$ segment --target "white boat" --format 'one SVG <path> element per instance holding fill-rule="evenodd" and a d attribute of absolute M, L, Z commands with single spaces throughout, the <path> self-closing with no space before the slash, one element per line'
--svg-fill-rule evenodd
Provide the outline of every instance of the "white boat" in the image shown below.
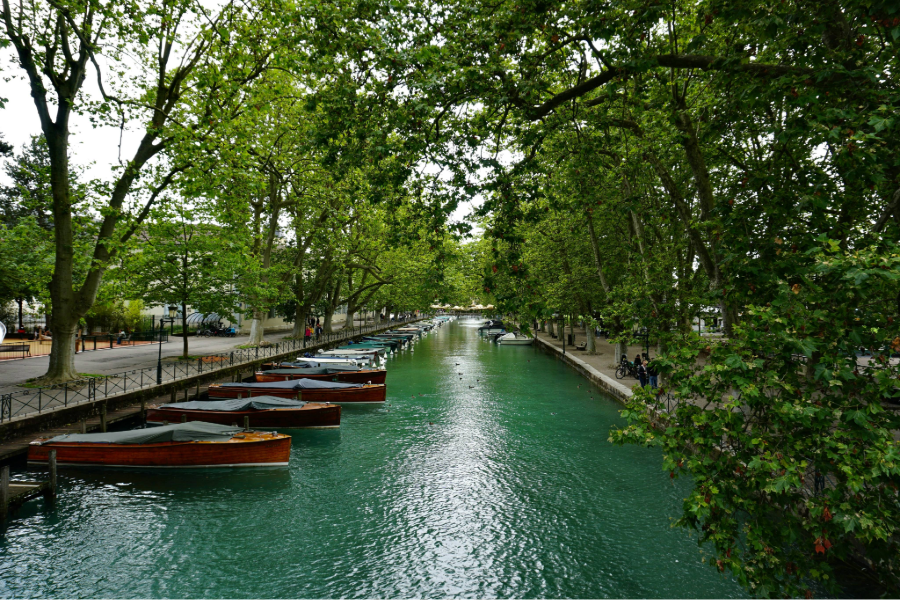
<path fill-rule="evenodd" d="M 520 333 L 511 332 L 501 336 L 498 338 L 497 342 L 502 345 L 532 345 L 535 339 Z"/>

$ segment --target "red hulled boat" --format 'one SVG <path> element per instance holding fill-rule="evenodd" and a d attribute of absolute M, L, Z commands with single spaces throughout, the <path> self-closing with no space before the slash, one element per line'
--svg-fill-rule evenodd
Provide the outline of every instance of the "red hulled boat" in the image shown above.
<path fill-rule="evenodd" d="M 146 420 L 148 423 L 161 424 L 165 422 L 174 423 L 185 419 L 189 421 L 200 421 L 225 425 L 244 425 L 246 416 L 248 427 L 284 429 L 315 428 L 336 428 L 340 426 L 341 409 L 340 405 L 305 402 L 269 396 L 261 396 L 246 399 L 186 402 L 162 405 L 148 408 Z"/>
<path fill-rule="evenodd" d="M 331 382 L 308 379 L 268 382 L 211 384 L 208 393 L 210 399 L 240 399 L 261 396 L 271 396 L 294 399 L 310 402 L 337 403 L 383 403 L 386 398 L 386 386 L 382 384 L 367 384 Z"/>
<path fill-rule="evenodd" d="M 327 368 L 315 368 L 311 369 L 295 368 L 284 368 L 255 372 L 255 382 L 286 381 L 305 378 L 322 381 L 329 381 L 347 383 L 362 383 L 383 384 L 386 380 L 386 369 L 365 369 L 349 371 Z"/>
<path fill-rule="evenodd" d="M 36 464 L 48 463 L 50 450 L 56 450 L 57 464 L 61 466 L 90 466 L 158 468 L 218 467 L 287 466 L 289 460 L 291 437 L 283 434 L 243 430 L 211 423 L 189 422 L 160 427 L 120 432 L 85 434 L 67 434 L 48 439 L 38 439 L 30 444 L 27 457 L 29 463 Z"/>

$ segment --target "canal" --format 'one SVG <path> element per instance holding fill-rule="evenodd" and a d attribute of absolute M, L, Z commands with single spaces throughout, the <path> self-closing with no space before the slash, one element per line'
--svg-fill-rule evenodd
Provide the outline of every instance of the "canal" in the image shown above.
<path fill-rule="evenodd" d="M 743 597 L 736 583 L 703 563 L 697 543 L 682 530 L 670 528 L 690 481 L 669 479 L 661 470 L 658 450 L 612 446 L 606 441 L 611 425 L 622 422 L 616 405 L 560 361 L 531 347 L 500 347 L 480 340 L 472 321 L 448 324 L 388 361 L 388 405 L 344 407 L 341 430 L 296 432 L 289 469 L 170 472 L 60 470 L 60 496 L 52 510 L 37 500 L 15 513 L 0 539 L 0 597 L 307 597 Z"/>

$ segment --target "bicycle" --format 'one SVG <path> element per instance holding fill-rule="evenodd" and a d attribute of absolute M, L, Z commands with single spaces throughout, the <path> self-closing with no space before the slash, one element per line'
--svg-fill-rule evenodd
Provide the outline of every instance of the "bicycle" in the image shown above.
<path fill-rule="evenodd" d="M 630 376 L 637 379 L 637 371 L 634 363 L 627 361 L 622 361 L 619 365 L 615 372 L 616 379 L 621 379 L 626 376 Z"/>

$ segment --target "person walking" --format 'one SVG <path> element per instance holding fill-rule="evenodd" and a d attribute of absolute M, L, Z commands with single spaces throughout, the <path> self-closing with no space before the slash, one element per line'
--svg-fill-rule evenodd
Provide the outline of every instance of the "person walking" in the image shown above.
<path fill-rule="evenodd" d="M 658 388 L 658 372 L 657 367 L 654 360 L 647 363 L 647 372 L 651 388 L 656 389 Z"/>
<path fill-rule="evenodd" d="M 305 329 L 304 338 L 304 344 L 308 344 L 311 338 L 312 332 L 308 324 Z"/>

